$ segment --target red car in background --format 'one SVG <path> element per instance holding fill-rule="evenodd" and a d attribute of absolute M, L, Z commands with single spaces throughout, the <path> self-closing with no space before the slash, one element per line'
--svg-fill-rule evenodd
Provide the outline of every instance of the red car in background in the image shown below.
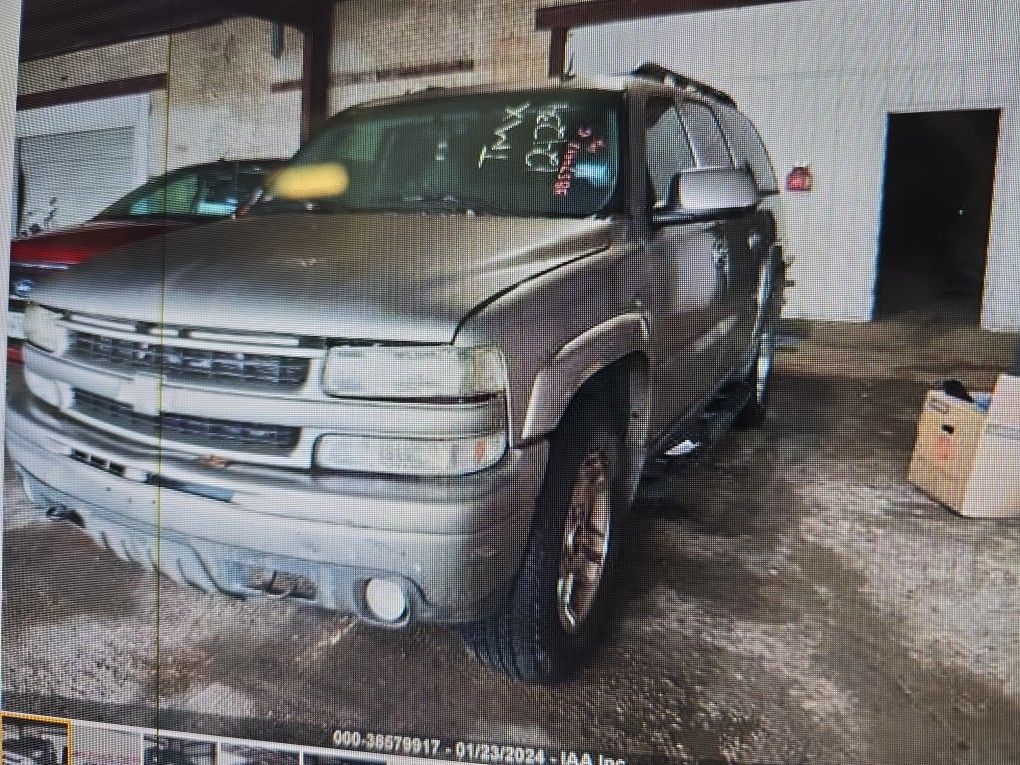
<path fill-rule="evenodd" d="M 10 286 L 7 359 L 11 362 L 22 362 L 23 318 L 26 302 L 37 283 L 48 274 L 82 262 L 127 243 L 161 234 L 175 228 L 192 226 L 243 214 L 259 195 L 266 175 L 284 164 L 282 159 L 224 161 L 184 167 L 154 178 L 128 194 L 85 223 L 76 226 L 19 237 L 11 242 Z"/>

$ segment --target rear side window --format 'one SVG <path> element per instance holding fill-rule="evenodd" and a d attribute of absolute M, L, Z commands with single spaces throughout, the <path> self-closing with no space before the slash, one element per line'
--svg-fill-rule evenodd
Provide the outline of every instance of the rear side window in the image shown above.
<path fill-rule="evenodd" d="M 749 168 L 761 193 L 774 193 L 779 190 L 772 165 L 766 148 L 757 130 L 749 119 L 739 112 L 729 109 L 721 109 L 719 117 L 727 133 L 731 140 L 731 144 L 738 166 Z"/>
<path fill-rule="evenodd" d="M 733 167 L 728 146 L 719 123 L 714 114 L 706 105 L 693 101 L 686 101 L 683 105 L 683 116 L 697 156 L 699 167 Z"/>

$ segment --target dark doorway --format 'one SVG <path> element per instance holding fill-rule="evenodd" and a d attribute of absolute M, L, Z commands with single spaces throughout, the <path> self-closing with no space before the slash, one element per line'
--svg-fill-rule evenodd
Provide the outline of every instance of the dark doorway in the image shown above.
<path fill-rule="evenodd" d="M 876 288 L 875 316 L 881 318 L 912 313 L 941 323 L 976 324 L 980 321 L 1000 114 L 998 110 L 890 114 L 888 118 L 878 277 Z"/>

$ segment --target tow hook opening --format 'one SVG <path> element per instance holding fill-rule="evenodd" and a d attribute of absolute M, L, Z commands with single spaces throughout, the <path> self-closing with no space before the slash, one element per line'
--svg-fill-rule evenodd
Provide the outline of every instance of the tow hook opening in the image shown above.
<path fill-rule="evenodd" d="M 56 521 L 68 521 L 80 528 L 84 528 L 85 524 L 80 514 L 64 505 L 60 504 L 56 504 L 47 508 L 45 512 L 45 516 L 50 519 Z"/>
<path fill-rule="evenodd" d="M 272 570 L 260 567 L 248 567 L 245 584 L 248 588 L 258 591 L 269 597 L 280 599 L 294 598 L 304 600 L 314 600 L 317 593 L 317 585 L 313 579 L 304 575 L 286 571 Z"/>

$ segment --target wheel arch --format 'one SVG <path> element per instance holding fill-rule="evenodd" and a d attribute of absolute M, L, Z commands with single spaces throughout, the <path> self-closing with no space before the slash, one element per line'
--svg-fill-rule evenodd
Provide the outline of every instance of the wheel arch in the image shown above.
<path fill-rule="evenodd" d="M 584 404 L 605 405 L 613 414 L 622 432 L 628 454 L 627 469 L 628 492 L 633 494 L 643 463 L 648 434 L 650 406 L 650 359 L 648 353 L 648 327 L 644 316 L 628 314 L 597 325 L 565 345 L 536 377 L 528 404 L 522 431 L 522 441 L 543 437 L 557 430 L 564 419 L 575 409 Z"/>
<path fill-rule="evenodd" d="M 628 443 L 632 436 L 644 436 L 640 429 L 647 426 L 649 363 L 647 349 L 649 333 L 645 317 L 635 314 L 625 314 L 599 324 L 566 343 L 536 375 L 529 396 L 521 432 L 521 440 L 526 441 L 547 435 L 556 429 L 571 404 L 583 393 L 587 395 L 598 392 L 604 395 L 613 390 L 623 391 L 631 411 L 627 427 Z"/>

